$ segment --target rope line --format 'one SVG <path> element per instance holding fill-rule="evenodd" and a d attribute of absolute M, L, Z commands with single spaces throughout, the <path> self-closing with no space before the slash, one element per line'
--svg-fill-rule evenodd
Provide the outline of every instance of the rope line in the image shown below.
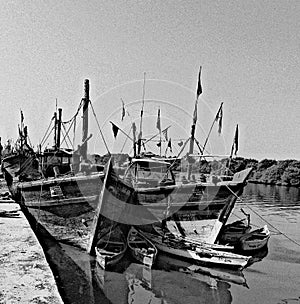
<path fill-rule="evenodd" d="M 292 242 L 300 247 L 300 243 L 299 243 L 293 239 L 289 237 L 289 236 L 282 232 L 277 228 L 265 219 L 250 207 L 247 205 L 248 208 L 262 220 L 269 225 L 276 231 L 280 234 L 282 235 Z M 226 185 L 226 186 L 231 193 L 241 202 L 244 204 L 247 204 L 237 195 Z"/>

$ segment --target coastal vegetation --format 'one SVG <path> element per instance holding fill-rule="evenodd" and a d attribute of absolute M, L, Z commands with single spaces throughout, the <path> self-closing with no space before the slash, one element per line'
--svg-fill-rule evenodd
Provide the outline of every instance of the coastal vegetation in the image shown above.
<path fill-rule="evenodd" d="M 227 174 L 231 175 L 246 168 L 252 167 L 253 169 L 248 181 L 254 183 L 258 183 L 274 185 L 291 186 L 300 187 L 300 161 L 292 159 L 285 160 L 263 159 L 260 161 L 251 158 L 235 157 L 230 160 L 225 158 L 219 161 L 215 160 L 211 161 L 202 160 L 199 162 L 194 160 L 192 171 L 207 174 L 211 173 L 227 175 Z M 187 163 L 187 159 L 183 157 L 174 168 L 175 171 L 186 171 Z M 127 154 L 115 154 L 114 156 L 116 161 L 120 164 L 125 162 L 129 159 Z M 110 156 L 106 155 L 100 158 L 104 165 Z"/>
<path fill-rule="evenodd" d="M 254 159 L 248 158 L 236 157 L 231 160 L 229 165 L 228 159 L 224 159 L 219 162 L 214 161 L 210 162 L 202 161 L 201 164 L 200 171 L 208 172 L 212 169 L 217 171 L 224 170 L 229 167 L 229 172 L 234 173 L 249 167 L 254 168 L 249 178 L 249 182 L 267 184 L 275 185 L 292 186 L 300 187 L 300 161 L 292 159 L 284 160 L 264 159 L 260 161 Z"/>

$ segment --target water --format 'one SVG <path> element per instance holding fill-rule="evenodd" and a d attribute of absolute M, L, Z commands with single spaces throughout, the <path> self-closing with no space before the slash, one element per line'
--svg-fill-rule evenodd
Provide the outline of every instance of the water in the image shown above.
<path fill-rule="evenodd" d="M 264 226 L 267 222 L 271 235 L 267 249 L 257 254 L 258 261 L 241 272 L 232 271 L 221 269 L 200 268 L 197 273 L 188 273 L 182 272 L 183 267 L 191 264 L 164 256 L 160 255 L 154 269 L 150 270 L 138 264 L 132 263 L 128 255 L 115 272 L 105 272 L 98 268 L 93 258 L 68 246 L 59 247 L 50 242 L 46 246 L 46 253 L 57 279 L 59 288 L 65 303 L 162 303 L 264 303 L 289 304 L 300 303 L 300 189 L 275 186 L 248 184 L 242 197 L 242 201 L 238 202 L 229 221 L 233 221 L 244 216 L 240 208 L 251 215 L 251 224 L 254 228 Z"/>

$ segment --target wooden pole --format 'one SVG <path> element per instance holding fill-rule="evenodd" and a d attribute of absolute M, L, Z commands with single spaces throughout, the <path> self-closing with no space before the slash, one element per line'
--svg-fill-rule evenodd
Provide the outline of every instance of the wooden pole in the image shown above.
<path fill-rule="evenodd" d="M 107 182 L 111 169 L 112 158 L 110 158 L 107 164 L 107 168 L 106 172 L 101 191 L 99 197 L 99 199 L 97 207 L 93 221 L 92 226 L 91 233 L 89 241 L 87 248 L 88 253 L 92 255 L 96 254 L 95 253 L 95 247 L 97 240 L 98 231 L 101 224 L 101 215 L 103 203 L 105 203 L 105 195 L 108 190 L 106 189 L 107 187 Z"/>
<path fill-rule="evenodd" d="M 60 108 L 58 109 L 58 113 L 57 130 L 57 139 L 56 148 L 59 149 L 60 149 L 61 139 L 61 132 L 62 116 L 62 109 Z"/>
<path fill-rule="evenodd" d="M 83 123 L 82 138 L 82 142 L 84 143 L 82 146 L 82 151 L 81 149 L 82 156 L 84 160 L 87 160 L 87 142 L 86 140 L 88 136 L 88 114 L 89 96 L 89 80 L 87 79 L 85 79 L 84 84 L 84 89 L 83 108 Z"/>

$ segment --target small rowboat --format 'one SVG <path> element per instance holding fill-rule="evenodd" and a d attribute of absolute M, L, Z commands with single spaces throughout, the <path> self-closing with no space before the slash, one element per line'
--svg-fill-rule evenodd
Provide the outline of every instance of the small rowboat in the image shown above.
<path fill-rule="evenodd" d="M 95 248 L 96 256 L 96 260 L 100 266 L 104 269 L 111 267 L 115 265 L 122 259 L 126 251 L 127 247 L 127 243 L 126 238 L 122 230 L 117 225 L 113 230 L 108 232 L 101 237 L 98 241 Z"/>
<path fill-rule="evenodd" d="M 145 238 L 142 234 L 133 227 L 131 227 L 127 237 L 127 243 L 128 247 L 130 250 L 133 257 L 139 262 L 149 267 L 153 267 L 152 266 L 155 260 L 157 253 L 157 249 L 153 243 L 149 240 Z"/>
<path fill-rule="evenodd" d="M 142 234 L 148 239 L 161 251 L 171 255 L 176 256 L 180 258 L 189 260 L 198 265 L 210 265 L 234 268 L 235 269 L 242 269 L 247 266 L 250 261 L 251 257 L 233 253 L 229 252 L 216 250 L 204 245 L 202 246 L 195 243 L 190 242 L 186 242 L 183 240 L 178 239 L 167 236 L 163 237 L 157 234 L 152 233 L 143 231 Z"/>
<path fill-rule="evenodd" d="M 266 224 L 264 227 L 255 230 L 246 234 L 240 238 L 238 244 L 238 248 L 239 248 L 244 251 L 250 251 L 259 250 L 266 246 L 270 237 L 270 232 Z"/>
<path fill-rule="evenodd" d="M 250 232 L 251 228 L 250 224 L 249 226 L 249 221 L 245 219 L 243 219 L 234 222 L 230 224 L 225 225 L 221 231 L 219 239 L 220 243 L 225 244 L 231 244 L 233 245 L 237 243 L 242 236 Z"/>

